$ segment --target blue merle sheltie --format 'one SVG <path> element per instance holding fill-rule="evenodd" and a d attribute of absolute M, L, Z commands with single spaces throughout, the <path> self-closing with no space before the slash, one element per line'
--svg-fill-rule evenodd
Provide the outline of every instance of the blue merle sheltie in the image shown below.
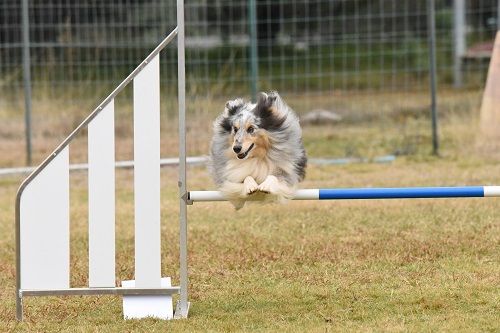
<path fill-rule="evenodd" d="M 284 202 L 293 197 L 297 184 L 304 179 L 307 159 L 302 140 L 302 133 L 298 117 L 294 112 L 282 99 L 276 91 L 268 93 L 260 93 L 257 103 L 252 103 L 239 98 L 227 102 L 223 113 L 215 120 L 213 128 L 213 136 L 211 144 L 209 170 L 217 186 L 224 196 L 238 209 L 242 208 L 247 200 L 259 200 Z"/>

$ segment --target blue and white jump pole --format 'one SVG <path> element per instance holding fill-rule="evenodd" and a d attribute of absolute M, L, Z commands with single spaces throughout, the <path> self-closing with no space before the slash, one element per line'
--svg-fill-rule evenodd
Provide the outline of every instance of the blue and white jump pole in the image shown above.
<path fill-rule="evenodd" d="M 458 187 L 409 187 L 387 188 L 348 188 L 326 189 L 300 189 L 296 191 L 295 196 L 292 200 L 335 200 L 358 199 L 406 199 L 429 198 L 460 198 L 483 197 L 500 197 L 500 186 L 460 186 Z M 190 191 L 188 198 L 190 203 L 196 202 L 225 201 L 224 195 L 217 191 Z M 252 196 L 248 198 L 251 200 Z"/>

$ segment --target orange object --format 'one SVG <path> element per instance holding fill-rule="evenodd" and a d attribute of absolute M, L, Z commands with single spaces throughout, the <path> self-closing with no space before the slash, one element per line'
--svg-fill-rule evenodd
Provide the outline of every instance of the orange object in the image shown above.
<path fill-rule="evenodd" d="M 486 140 L 486 145 L 500 143 L 500 30 L 496 36 L 490 62 L 485 89 L 484 88 L 482 103 L 480 113 L 480 126 L 482 138 Z"/>

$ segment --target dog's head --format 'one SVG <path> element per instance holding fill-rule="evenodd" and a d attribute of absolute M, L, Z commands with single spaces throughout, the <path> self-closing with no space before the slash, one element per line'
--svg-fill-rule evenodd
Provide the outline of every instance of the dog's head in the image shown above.
<path fill-rule="evenodd" d="M 237 99 L 226 102 L 224 114 L 215 122 L 220 134 L 227 135 L 230 141 L 230 148 L 227 154 L 241 160 L 248 158 L 265 156 L 270 144 L 269 136 L 271 132 L 278 131 L 283 124 L 286 118 L 286 107 L 277 92 L 272 92 L 268 94 L 264 93 L 260 93 L 259 98 L 256 104 L 244 101 L 243 99 Z"/>

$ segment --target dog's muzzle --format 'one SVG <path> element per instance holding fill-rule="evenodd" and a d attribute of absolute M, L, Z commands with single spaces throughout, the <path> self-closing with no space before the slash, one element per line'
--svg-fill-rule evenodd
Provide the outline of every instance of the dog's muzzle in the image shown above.
<path fill-rule="evenodd" d="M 254 146 L 253 142 L 250 147 L 244 152 L 240 153 L 237 154 L 238 159 L 244 159 L 253 148 Z"/>

